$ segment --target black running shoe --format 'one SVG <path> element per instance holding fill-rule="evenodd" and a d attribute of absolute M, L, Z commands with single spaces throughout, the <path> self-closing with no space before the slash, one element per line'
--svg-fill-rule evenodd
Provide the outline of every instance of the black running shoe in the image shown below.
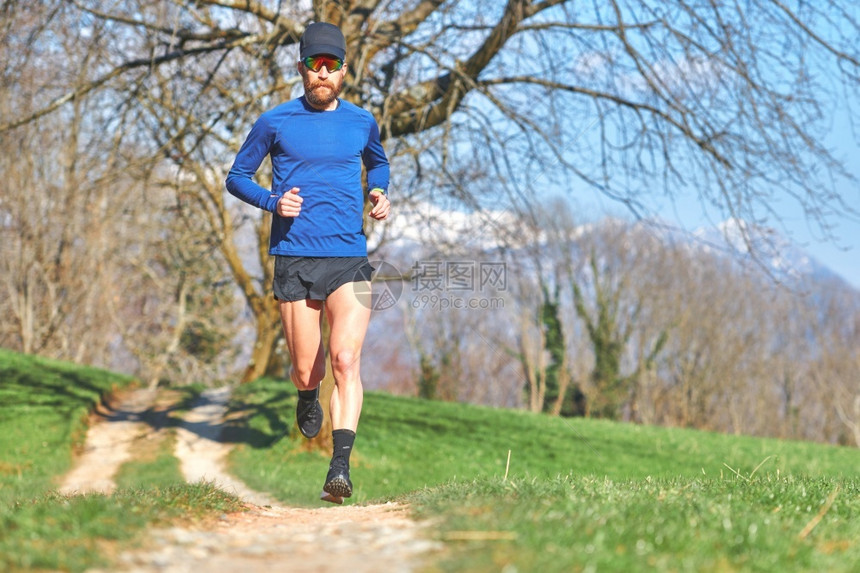
<path fill-rule="evenodd" d="M 321 429 L 323 422 L 323 412 L 318 399 L 311 401 L 299 398 L 297 402 L 296 413 L 297 424 L 302 435 L 309 439 L 317 436 Z"/>
<path fill-rule="evenodd" d="M 337 457 L 332 460 L 327 476 L 325 484 L 323 488 L 323 492 L 327 493 L 334 498 L 340 498 L 340 501 L 331 500 L 323 498 L 327 501 L 332 501 L 336 503 L 342 503 L 342 498 L 351 497 L 353 488 L 352 484 L 349 477 L 349 466 L 343 458 Z"/>

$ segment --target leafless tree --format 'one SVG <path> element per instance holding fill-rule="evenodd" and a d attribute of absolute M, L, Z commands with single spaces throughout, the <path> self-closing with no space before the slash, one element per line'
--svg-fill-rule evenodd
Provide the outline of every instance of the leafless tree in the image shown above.
<path fill-rule="evenodd" d="M 515 345 L 508 351 L 517 358 L 524 380 L 525 403 L 531 411 L 571 415 L 576 408 L 574 398 L 580 390 L 574 381 L 582 379 L 583 356 L 582 330 L 570 314 L 570 281 L 582 264 L 578 243 L 583 228 L 577 226 L 569 205 L 559 197 L 544 199 L 522 214 L 512 235 L 517 237 L 517 243 L 508 249 L 509 259 L 508 265 L 512 288 L 510 307 L 505 310 L 516 326 Z"/>
<path fill-rule="evenodd" d="M 857 351 L 860 346 L 860 301 L 855 291 L 837 283 L 829 283 L 822 286 L 820 297 L 822 301 L 815 318 L 808 326 L 816 341 L 816 353 L 810 365 L 808 380 L 812 382 L 809 393 L 815 397 L 820 406 L 817 426 L 828 440 L 860 447 L 860 356 Z M 820 435 L 812 439 L 821 439 Z"/>
<path fill-rule="evenodd" d="M 0 234 L 3 246 L 0 345 L 118 369 L 155 381 L 163 375 L 184 380 L 209 380 L 222 376 L 235 358 L 232 337 L 236 325 L 226 328 L 235 317 L 232 281 L 224 282 L 219 258 L 212 256 L 196 219 L 181 217 L 173 182 L 168 190 L 158 186 L 157 176 L 166 169 L 145 158 L 150 148 L 139 144 L 143 134 L 125 129 L 136 113 L 122 109 L 114 93 L 100 90 L 86 98 L 75 98 L 52 114 L 40 116 L 21 128 L 2 133 L 0 165 L 6 187 L 0 199 Z M 98 24 L 85 29 L 89 42 L 81 42 L 82 29 L 66 3 L 5 3 L 0 59 L 4 67 L 0 92 L 5 118 L 37 109 L 46 92 L 79 82 L 94 73 L 105 50 Z"/>
<path fill-rule="evenodd" d="M 123 159 L 112 150 L 113 139 L 96 127 L 105 118 L 103 97 L 99 94 L 87 100 L 75 100 L 52 116 L 30 123 L 28 128 L 2 134 L 0 168 L 5 186 L 0 201 L 0 230 L 4 252 L 0 264 L 3 313 L 2 344 L 27 352 L 41 353 L 72 360 L 104 364 L 109 361 L 109 343 L 103 335 L 103 325 L 111 323 L 113 267 L 121 248 L 116 236 L 125 205 L 116 199 L 118 189 L 131 184 L 122 174 Z M 3 68 L 0 98 L 4 116 L 31 111 L 45 83 L 70 72 L 69 60 L 79 62 L 74 75 L 65 79 L 70 82 L 80 81 L 92 71 L 87 49 L 59 34 L 51 46 L 33 40 L 41 32 L 50 33 L 55 12 L 40 5 L 26 6 L 6 2 L 0 51 Z M 15 23 L 26 22 L 30 30 L 16 29 Z M 53 58 L 39 58 L 50 53 Z"/>
<path fill-rule="evenodd" d="M 243 134 L 260 111 L 286 97 L 294 79 L 295 45 L 308 21 L 319 20 L 340 24 L 348 39 L 351 68 L 345 97 L 374 110 L 401 176 L 399 189 L 435 199 L 446 194 L 476 209 L 501 200 L 517 211 L 552 184 L 585 184 L 645 215 L 660 195 L 672 197 L 689 189 L 721 216 L 758 221 L 776 216 L 770 208 L 776 195 L 793 200 L 824 231 L 834 215 L 856 212 L 856 202 L 836 194 L 834 184 L 849 175 L 820 139 L 836 97 L 854 98 L 858 85 L 857 7 L 850 0 L 828 0 L 817 3 L 756 2 L 744 4 L 628 1 L 582 5 L 571 0 L 473 0 L 322 0 L 294 3 L 271 0 L 119 1 L 107 5 L 91 0 L 4 2 L 6 29 L 15 28 L 16 65 L 43 62 L 56 46 L 39 30 L 61 16 L 89 64 L 81 69 L 70 62 L 62 74 L 33 78 L 31 107 L 15 96 L 3 108 L 0 125 L 4 137 L 72 104 L 101 94 L 115 112 L 109 129 L 136 141 L 136 156 L 173 165 L 195 184 L 181 188 L 182 199 L 205 223 L 256 320 L 256 340 L 246 380 L 266 371 L 279 331 L 270 298 L 268 264 L 243 260 L 238 237 L 244 223 L 264 246 L 265 218 L 231 205 L 218 184 Z M 456 177 L 478 164 L 493 178 L 479 182 Z"/>

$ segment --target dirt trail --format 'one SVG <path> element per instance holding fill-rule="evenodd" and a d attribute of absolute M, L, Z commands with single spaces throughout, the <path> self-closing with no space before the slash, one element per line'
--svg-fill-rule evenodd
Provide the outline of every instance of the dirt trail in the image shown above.
<path fill-rule="evenodd" d="M 437 544 L 424 538 L 418 524 L 408 517 L 408 508 L 397 504 L 332 506 L 313 509 L 283 507 L 266 495 L 252 490 L 224 470 L 224 461 L 230 447 L 219 441 L 229 388 L 206 391 L 187 415 L 178 431 L 175 451 L 186 479 L 193 482 L 205 479 L 238 496 L 246 502 L 249 511 L 223 515 L 214 523 L 192 527 L 176 527 L 148 531 L 143 549 L 122 553 L 111 570 L 132 573 L 187 573 L 205 571 L 209 573 L 258 573 L 276 571 L 305 573 L 331 571 L 356 573 L 381 571 L 406 572 L 420 568 L 428 554 L 439 548 Z M 90 428 L 83 454 L 74 470 L 68 475 L 62 486 L 65 493 L 96 491 L 110 492 L 114 487 L 113 476 L 120 465 L 130 458 L 129 444 L 155 430 L 141 420 L 141 414 L 154 403 L 155 393 L 141 389 L 125 397 Z"/>
<path fill-rule="evenodd" d="M 274 506 L 278 503 L 272 498 L 250 489 L 242 482 L 224 471 L 226 457 L 230 450 L 230 445 L 218 441 L 222 431 L 222 423 L 231 389 L 226 388 L 209 390 L 201 395 L 190 412 L 184 416 L 183 422 L 177 430 L 177 442 L 174 455 L 180 460 L 181 469 L 186 480 L 191 483 L 203 480 L 214 482 L 220 488 L 236 495 L 245 501 L 260 506 Z"/>
<path fill-rule="evenodd" d="M 116 487 L 113 477 L 121 465 L 131 459 L 131 447 L 136 440 L 144 438 L 148 433 L 152 433 L 151 427 L 143 422 L 142 415 L 153 405 L 157 392 L 148 390 L 140 390 L 122 397 L 117 403 L 108 406 L 100 405 L 93 416 L 94 422 L 89 428 L 83 450 L 73 470 L 66 475 L 60 486 L 59 491 L 64 494 L 102 493 L 110 494 Z"/>

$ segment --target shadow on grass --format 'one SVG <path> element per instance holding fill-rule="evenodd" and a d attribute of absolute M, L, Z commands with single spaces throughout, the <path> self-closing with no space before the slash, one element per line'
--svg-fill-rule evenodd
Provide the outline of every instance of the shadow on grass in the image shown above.
<path fill-rule="evenodd" d="M 221 441 L 225 443 L 240 444 L 245 444 L 253 448 L 268 448 L 283 439 L 290 437 L 294 429 L 293 418 L 290 414 L 294 411 L 294 407 L 278 407 L 277 404 L 283 404 L 283 399 L 291 397 L 289 393 L 281 391 L 276 397 L 275 405 L 264 404 L 244 405 L 239 411 L 234 411 L 234 416 L 238 412 L 241 417 L 225 420 L 222 427 Z M 260 418 L 266 421 L 267 429 L 254 428 L 249 425 L 247 421 Z"/>
<path fill-rule="evenodd" d="M 28 366 L 27 370 L 15 368 L 0 368 L 0 399 L 7 414 L 41 407 L 64 412 L 89 411 L 95 419 L 106 423 L 132 421 L 144 423 L 154 431 L 181 426 L 200 437 L 235 444 L 245 444 L 254 448 L 266 448 L 290 435 L 292 424 L 291 413 L 294 407 L 294 397 L 287 391 L 276 392 L 265 404 L 230 403 L 230 419 L 222 423 L 184 422 L 182 414 L 194 408 L 207 408 L 215 405 L 215 401 L 205 393 L 199 393 L 190 389 L 176 389 L 183 395 L 178 401 L 168 405 L 155 404 L 141 410 L 111 404 L 111 399 L 117 389 L 115 378 L 107 374 L 95 379 L 91 374 L 48 364 L 35 363 Z M 258 420 L 255 428 L 248 425 L 250 419 Z"/>
<path fill-rule="evenodd" d="M 238 386 L 231 388 L 226 419 L 215 422 L 185 422 L 182 415 L 191 409 L 213 407 L 218 399 L 197 387 L 172 388 L 180 393 L 180 399 L 168 404 L 154 404 L 144 408 L 126 407 L 112 399 L 123 387 L 132 388 L 136 385 L 131 378 L 104 371 L 77 366 L 67 368 L 61 363 L 56 364 L 38 357 L 26 357 L 10 356 L 7 363 L 0 366 L 0 400 L 7 415 L 25 415 L 34 408 L 44 408 L 66 413 L 87 412 L 102 423 L 131 421 L 144 423 L 154 431 L 181 426 L 200 437 L 232 444 L 242 444 L 258 449 L 270 447 L 293 433 L 294 425 L 295 392 L 290 392 L 291 385 L 280 388 L 280 381 L 270 381 L 263 400 L 243 395 Z"/>
<path fill-rule="evenodd" d="M 295 404 L 288 391 L 277 392 L 266 404 L 249 404 L 232 400 L 228 404 L 226 416 L 215 421 L 185 421 L 183 414 L 195 409 L 220 408 L 224 403 L 207 392 L 199 393 L 189 393 L 179 402 L 166 406 L 153 406 L 139 413 L 118 409 L 98 416 L 106 422 L 131 420 L 143 422 L 155 430 L 171 427 L 179 427 L 201 438 L 228 444 L 243 444 L 253 448 L 267 448 L 291 434 L 294 419 L 289 415 L 293 410 Z M 248 422 L 254 421 L 253 428 Z"/>
<path fill-rule="evenodd" d="M 225 418 L 217 423 L 176 421 L 183 428 L 203 438 L 229 444 L 243 444 L 253 448 L 267 448 L 290 435 L 293 427 L 293 419 L 291 415 L 295 402 L 292 395 L 286 391 L 278 391 L 265 403 L 251 404 L 234 399 L 229 400 Z M 220 406 L 220 402 L 203 392 L 194 399 L 190 407 L 203 409 Z M 253 419 L 254 425 L 249 424 Z"/>
<path fill-rule="evenodd" d="M 0 369 L 0 395 L 3 401 L 4 408 L 43 406 L 67 410 L 79 407 L 92 407 L 96 402 L 105 400 L 114 389 L 113 385 L 107 382 L 102 385 L 93 382 L 91 378 L 76 372 L 42 368 L 25 372 L 14 369 Z"/>

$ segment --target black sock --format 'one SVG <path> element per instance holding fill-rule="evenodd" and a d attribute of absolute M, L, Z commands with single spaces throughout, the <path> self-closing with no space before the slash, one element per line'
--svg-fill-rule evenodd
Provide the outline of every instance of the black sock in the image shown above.
<path fill-rule="evenodd" d="M 349 463 L 349 459 L 356 435 L 353 431 L 347 429 L 332 430 L 333 446 L 333 455 L 332 459 L 338 458 L 342 458 L 348 467 Z"/>
<path fill-rule="evenodd" d="M 314 401 L 318 399 L 319 391 L 319 387 L 312 390 L 305 390 L 307 391 L 298 390 L 299 399 L 306 401 Z"/>

